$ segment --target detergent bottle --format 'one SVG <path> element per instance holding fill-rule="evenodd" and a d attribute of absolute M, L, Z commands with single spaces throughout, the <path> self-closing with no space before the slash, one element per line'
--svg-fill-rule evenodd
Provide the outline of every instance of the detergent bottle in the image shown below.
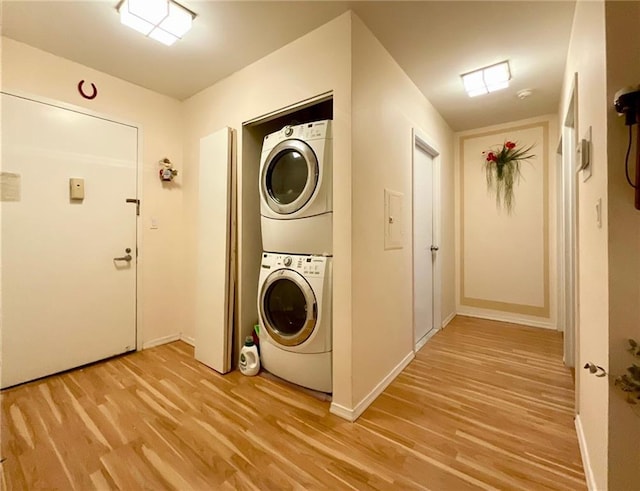
<path fill-rule="evenodd" d="M 256 375 L 260 369 L 260 361 L 257 347 L 254 342 L 252 336 L 247 336 L 243 347 L 240 352 L 239 363 L 239 369 L 244 375 L 251 376 Z"/>

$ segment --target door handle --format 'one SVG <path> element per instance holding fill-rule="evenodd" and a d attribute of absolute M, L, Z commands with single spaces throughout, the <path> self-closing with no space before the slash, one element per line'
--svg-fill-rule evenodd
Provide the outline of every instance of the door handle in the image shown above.
<path fill-rule="evenodd" d="M 431 252 L 435 252 L 439 250 L 439 247 L 435 246 L 432 245 L 430 248 Z"/>
<path fill-rule="evenodd" d="M 114 257 L 113 260 L 116 261 L 124 261 L 129 262 L 132 260 L 132 256 L 131 254 L 127 254 L 127 255 L 119 257 Z"/>
<path fill-rule="evenodd" d="M 583 369 L 588 369 L 590 374 L 595 374 L 596 377 L 605 377 L 607 374 L 606 370 L 602 367 L 594 364 L 590 362 L 588 362 L 584 365 Z"/>

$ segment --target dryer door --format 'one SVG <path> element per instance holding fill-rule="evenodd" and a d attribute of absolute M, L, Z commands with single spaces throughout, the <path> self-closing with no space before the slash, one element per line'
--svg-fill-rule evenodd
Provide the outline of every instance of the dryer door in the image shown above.
<path fill-rule="evenodd" d="M 280 269 L 268 276 L 260 291 L 260 314 L 267 332 L 274 341 L 284 346 L 296 346 L 305 342 L 312 334 L 317 322 L 317 304 L 315 296 L 310 286 L 303 276 L 292 270 Z"/>
<path fill-rule="evenodd" d="M 301 140 L 290 139 L 282 141 L 272 149 L 266 159 L 262 169 L 260 185 L 262 197 L 270 208 L 276 213 L 285 215 L 293 213 L 301 209 L 309 201 L 317 186 L 319 175 L 319 169 L 317 157 L 311 147 Z"/>

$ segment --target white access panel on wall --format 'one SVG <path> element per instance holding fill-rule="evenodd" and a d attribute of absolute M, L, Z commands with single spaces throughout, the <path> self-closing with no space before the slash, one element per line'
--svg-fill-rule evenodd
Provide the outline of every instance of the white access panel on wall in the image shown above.
<path fill-rule="evenodd" d="M 137 168 L 138 134 L 137 128 L 50 104 L 2 93 L 2 269 L 2 388 L 6 387 L 136 349 L 136 206 L 126 201 L 137 197 Z M 83 194 L 73 189 L 71 183 L 79 184 Z"/>
<path fill-rule="evenodd" d="M 199 361 L 221 373 L 230 372 L 231 366 L 235 278 L 235 203 L 233 167 L 233 131 L 229 128 L 224 128 L 200 140 L 199 185 L 197 228 L 197 266 L 195 337 L 195 358 Z"/>
<path fill-rule="evenodd" d="M 394 249 L 401 249 L 403 246 L 403 200 L 404 194 L 399 192 L 386 189 L 384 191 L 384 246 L 385 250 Z"/>

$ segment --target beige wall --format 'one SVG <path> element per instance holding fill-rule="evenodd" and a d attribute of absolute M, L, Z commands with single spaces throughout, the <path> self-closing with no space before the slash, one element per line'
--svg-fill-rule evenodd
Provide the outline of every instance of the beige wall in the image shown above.
<path fill-rule="evenodd" d="M 452 134 L 448 126 L 361 22 L 354 18 L 356 48 L 352 51 L 352 13 L 347 13 L 199 93 L 182 103 L 8 39 L 4 42 L 3 81 L 5 90 L 15 89 L 74 104 L 141 124 L 143 131 L 143 249 L 141 261 L 143 296 L 140 300 L 145 343 L 179 334 L 188 339 L 194 337 L 195 217 L 198 194 L 199 139 L 227 125 L 236 130 L 238 196 L 239 286 L 239 340 L 249 331 L 257 319 L 256 300 L 261 244 L 257 185 L 259 142 L 247 131 L 247 141 L 243 141 L 242 123 L 324 93 L 332 92 L 334 120 L 334 288 L 333 293 L 334 403 L 351 410 L 412 350 L 411 255 L 411 208 L 406 206 L 403 219 L 406 226 L 405 249 L 384 254 L 381 247 L 371 248 L 371 244 L 382 242 L 382 191 L 385 186 L 401 191 L 411 200 L 411 128 L 417 128 L 427 135 L 442 154 L 442 218 L 441 243 L 442 292 L 441 313 L 443 320 L 454 314 L 453 197 Z M 177 162 L 180 173 L 176 186 L 164 188 L 157 179 L 157 160 L 166 156 Z M 97 84 L 100 96 L 93 101 L 82 100 L 75 90 L 80 78 Z M 355 105 L 361 127 L 351 133 L 352 89 L 359 99 Z M 379 216 L 371 213 L 371 194 L 379 194 Z M 357 311 L 352 317 L 352 292 L 358 292 Z M 159 219 L 159 230 L 149 230 L 151 216 Z M 357 153 L 359 166 L 352 174 L 351 159 Z M 370 164 L 381 172 L 371 181 Z M 371 298 L 383 299 L 378 308 L 372 308 Z M 392 324 L 399 328 L 391 337 L 387 326 Z M 352 69 L 359 74 L 352 88 Z M 367 267 L 371 263 L 382 265 L 382 270 Z M 359 254 L 352 254 L 353 239 Z M 362 340 L 352 349 L 352 339 Z M 352 152 L 352 139 L 359 146 Z M 352 55 L 359 59 L 352 67 Z"/>
<path fill-rule="evenodd" d="M 84 66 L 2 37 L 2 91 L 19 92 L 79 106 L 118 119 L 139 124 L 142 129 L 142 205 L 141 209 L 142 233 L 139 278 L 142 282 L 142 298 L 138 299 L 140 307 L 142 338 L 143 344 L 180 333 L 183 315 L 182 303 L 177 302 L 183 281 L 182 272 L 182 192 L 180 175 L 175 186 L 163 186 L 158 177 L 158 160 L 168 156 L 182 173 L 182 111 L 180 102 Z M 81 79 L 98 87 L 98 96 L 93 100 L 86 100 L 77 92 L 77 84 Z M 158 220 L 159 229 L 150 231 L 151 216 Z"/>
<path fill-rule="evenodd" d="M 458 313 L 551 328 L 556 328 L 556 283 L 551 279 L 556 277 L 556 225 L 555 202 L 556 173 L 550 171 L 555 162 L 555 141 L 557 130 L 557 116 L 551 115 L 457 133 L 456 138 L 457 214 L 459 235 L 458 240 Z M 500 146 L 506 141 L 515 141 L 521 146 L 535 145 L 531 152 L 535 157 L 521 164 L 521 181 L 514 186 L 515 205 L 509 215 L 504 206 L 497 208 L 495 190 L 487 191 L 483 152 Z"/>
<path fill-rule="evenodd" d="M 565 73 L 560 118 L 564 120 L 570 100 L 574 74 L 578 74 L 578 107 L 577 136 L 582 138 L 590 125 L 593 131 L 592 148 L 593 174 L 587 182 L 580 182 L 578 192 L 578 263 L 579 277 L 578 354 L 576 362 L 579 391 L 579 422 L 584 433 L 585 471 L 592 476 L 592 482 L 599 491 L 607 488 L 608 402 L 608 387 L 606 378 L 596 378 L 581 368 L 588 360 L 609 370 L 609 358 L 608 354 L 609 300 L 608 241 L 607 232 L 609 226 L 607 213 L 603 213 L 602 228 L 597 227 L 595 216 L 595 206 L 598 199 L 602 199 L 602 210 L 608 210 L 607 155 L 607 108 L 610 103 L 606 98 L 605 77 L 605 32 L 604 3 L 600 1 L 581 2 L 576 2 L 576 8 Z"/>
<path fill-rule="evenodd" d="M 194 246 L 192 213 L 197 199 L 197 169 L 191 164 L 197 162 L 198 142 L 200 138 L 223 126 L 230 126 L 238 131 L 239 233 L 239 310 L 240 340 L 257 320 L 256 302 L 260 247 L 259 199 L 257 188 L 259 141 L 243 142 L 242 123 L 322 93 L 333 91 L 334 117 L 334 279 L 333 304 L 334 388 L 333 403 L 351 410 L 412 350 L 411 253 L 408 232 L 405 250 L 383 254 L 381 246 L 374 249 L 370 244 L 382 242 L 382 193 L 385 186 L 402 191 L 409 199 L 411 194 L 411 127 L 419 128 L 437 143 L 442 153 L 443 170 L 442 289 L 442 315 L 444 319 L 454 312 L 453 273 L 453 173 L 451 153 L 452 134 L 449 128 L 356 16 L 348 13 L 185 101 L 185 159 L 189 168 L 185 171 L 185 222 L 187 226 L 187 258 Z M 187 313 L 191 312 L 192 292 L 188 278 L 183 295 Z M 379 216 L 371 214 L 371 194 L 379 195 Z M 195 263 L 191 261 L 186 265 L 189 279 L 195 274 Z M 410 226 L 411 209 L 405 207 L 405 223 Z M 388 325 L 397 325 L 399 330 L 389 337 Z M 358 129 L 352 124 L 352 111 L 358 114 Z M 193 322 L 188 313 L 185 324 L 187 333 Z M 404 162 L 400 167 L 389 167 L 388 162 Z M 359 164 L 351 172 L 352 159 Z M 380 174 L 371 172 L 372 167 L 381 170 Z M 390 277 L 395 285 L 389 288 Z"/>
<path fill-rule="evenodd" d="M 624 373 L 634 360 L 625 350 L 629 337 L 640 341 L 640 212 L 634 208 L 634 192 L 625 179 L 624 162 L 628 141 L 628 128 L 614 110 L 612 103 L 616 92 L 621 88 L 640 84 L 640 2 L 616 2 L 606 2 L 607 117 L 608 173 L 609 305 L 609 369 L 614 376 Z M 608 458 L 609 472 L 608 483 L 610 491 L 638 488 L 638 471 L 640 467 L 640 421 L 631 406 L 625 402 L 625 398 L 617 388 L 610 386 L 609 407 L 609 453 Z M 630 157 L 630 172 L 635 180 L 634 169 L 634 152 Z M 634 136 L 635 148 L 639 145 Z"/>
<path fill-rule="evenodd" d="M 454 264 L 452 132 L 449 127 L 363 23 L 354 14 L 353 21 L 352 125 L 353 249 L 352 263 L 353 339 L 353 403 L 356 407 L 413 350 L 412 303 L 412 127 L 421 130 L 441 153 L 442 177 L 442 236 L 440 246 L 440 258 L 442 262 L 442 318 L 446 320 L 454 311 L 453 275 Z M 384 188 L 403 193 L 403 249 L 384 250 Z"/>
<path fill-rule="evenodd" d="M 346 13 L 185 101 L 185 121 L 183 132 L 185 147 L 185 169 L 183 177 L 185 196 L 184 221 L 187 227 L 187 240 L 184 252 L 187 276 L 182 298 L 186 308 L 185 330 L 193 336 L 193 288 L 195 273 L 194 250 L 195 213 L 198 196 L 197 165 L 200 139 L 226 125 L 237 130 L 238 170 L 239 284 L 239 332 L 236 337 L 241 340 L 257 321 L 257 286 L 261 249 L 258 184 L 259 150 L 252 152 L 254 158 L 243 158 L 242 123 L 326 92 L 333 91 L 334 119 L 333 123 L 334 201 L 334 278 L 333 305 L 334 401 L 349 407 L 351 400 L 351 153 L 351 13 Z"/>

